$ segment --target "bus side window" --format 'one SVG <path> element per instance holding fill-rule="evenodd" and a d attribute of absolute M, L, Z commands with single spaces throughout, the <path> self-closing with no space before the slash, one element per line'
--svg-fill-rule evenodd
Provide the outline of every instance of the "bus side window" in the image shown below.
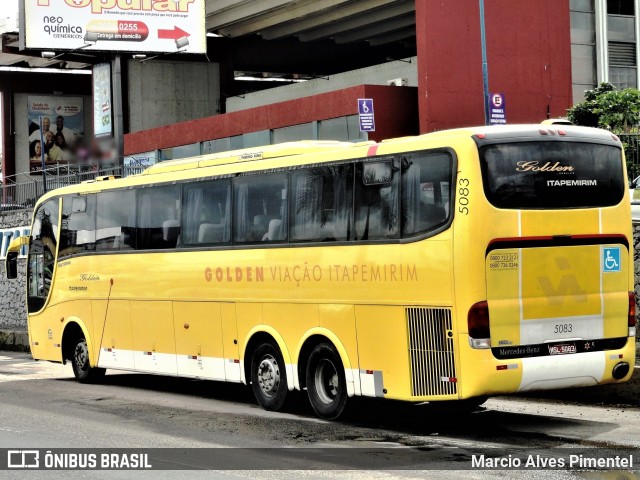
<path fill-rule="evenodd" d="M 234 180 L 234 242 L 241 243 L 280 242 L 287 239 L 288 208 L 287 197 L 287 175 L 278 173 L 242 177 Z"/>
<path fill-rule="evenodd" d="M 406 238 L 421 234 L 440 227 L 446 223 L 451 215 L 450 208 L 450 186 L 453 162 L 450 154 L 442 152 L 422 153 L 403 156 L 401 160 L 402 180 L 402 237 Z"/>
<path fill-rule="evenodd" d="M 27 273 L 27 282 L 28 312 L 38 312 L 44 305 L 48 296 L 54 274 L 58 236 L 59 217 L 58 208 L 58 199 L 48 201 L 39 207 L 34 216 L 34 221 L 31 234 L 31 241 L 28 254 Z"/>
<path fill-rule="evenodd" d="M 77 196 L 68 196 L 63 198 L 63 210 L 59 252 L 59 260 L 72 255 L 95 250 L 96 210 L 96 194 L 91 195 Z"/>
<path fill-rule="evenodd" d="M 96 251 L 109 251 L 130 250 L 134 249 L 136 244 L 135 229 L 136 196 L 134 190 L 121 190 L 115 191 L 101 192 L 97 194 L 96 233 Z"/>
<path fill-rule="evenodd" d="M 137 209 L 137 249 L 141 250 L 154 249 L 168 249 L 176 247 L 180 233 L 180 205 L 181 201 L 180 186 L 144 188 L 138 190 Z"/>
<path fill-rule="evenodd" d="M 355 240 L 378 240 L 399 238 L 400 229 L 399 224 L 400 207 L 399 196 L 399 178 L 400 164 L 398 159 L 385 158 L 387 159 L 377 159 L 373 162 L 356 162 L 355 176 Z M 373 163 L 380 168 L 369 167 Z"/>
<path fill-rule="evenodd" d="M 228 244 L 230 240 L 231 210 L 231 184 L 229 179 L 210 181 L 185 186 L 183 196 L 183 223 L 180 243 L 187 246 L 194 245 L 205 245 Z"/>
<path fill-rule="evenodd" d="M 353 202 L 353 164 L 346 165 L 314 167 L 295 171 L 292 176 L 292 194 L 290 200 L 291 236 L 293 241 L 342 241 L 351 239 Z"/>

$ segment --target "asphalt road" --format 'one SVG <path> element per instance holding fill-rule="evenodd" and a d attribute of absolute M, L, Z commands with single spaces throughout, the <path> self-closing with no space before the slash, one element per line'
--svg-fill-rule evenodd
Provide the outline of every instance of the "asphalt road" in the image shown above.
<path fill-rule="evenodd" d="M 317 419 L 302 394 L 287 413 L 266 412 L 257 406 L 249 389 L 241 385 L 112 372 L 99 385 L 82 385 L 73 381 L 71 367 L 34 361 L 26 354 L 0 352 L 0 448 L 133 448 L 216 448 L 213 464 L 221 466 L 214 471 L 200 472 L 184 468 L 211 468 L 212 460 L 204 457 L 167 460 L 172 471 L 135 472 L 119 471 L 0 471 L 0 478 L 151 478 L 155 479 L 198 478 L 333 478 L 359 479 L 456 478 L 610 478 L 618 480 L 640 479 L 640 475 L 621 471 L 612 473 L 567 471 L 424 470 L 432 462 L 443 462 L 451 468 L 469 463 L 469 452 L 481 448 L 493 448 L 502 454 L 521 450 L 550 453 L 562 447 L 600 449 L 625 446 L 640 449 L 640 407 L 622 404 L 588 405 L 554 398 L 538 399 L 513 397 L 490 399 L 481 410 L 468 414 L 459 414 L 425 405 L 419 406 L 391 402 L 358 399 L 352 403 L 349 418 L 338 423 Z M 398 452 L 417 452 L 422 460 L 417 463 L 399 461 Z M 353 460 L 376 449 L 383 449 L 377 456 L 363 456 L 364 463 L 359 464 Z M 386 465 L 394 465 L 400 469 L 387 469 Z M 154 461 L 163 461 L 156 453 Z"/>

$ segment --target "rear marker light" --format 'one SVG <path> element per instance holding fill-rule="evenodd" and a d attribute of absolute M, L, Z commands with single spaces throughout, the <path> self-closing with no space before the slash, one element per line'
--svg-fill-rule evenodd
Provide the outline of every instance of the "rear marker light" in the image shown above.
<path fill-rule="evenodd" d="M 485 139 L 486 137 L 487 136 L 483 133 L 480 133 L 475 136 L 480 139 Z"/>
<path fill-rule="evenodd" d="M 562 130 L 558 130 L 557 134 L 558 133 L 560 135 L 567 135 L 566 131 Z"/>
<path fill-rule="evenodd" d="M 548 135 L 548 132 L 545 130 L 544 129 L 540 129 L 539 132 L 542 135 Z"/>
<path fill-rule="evenodd" d="M 468 330 L 470 346 L 475 349 L 487 349 L 491 347 L 490 336 L 489 311 L 487 301 L 480 301 L 471 306 L 468 313 Z"/>

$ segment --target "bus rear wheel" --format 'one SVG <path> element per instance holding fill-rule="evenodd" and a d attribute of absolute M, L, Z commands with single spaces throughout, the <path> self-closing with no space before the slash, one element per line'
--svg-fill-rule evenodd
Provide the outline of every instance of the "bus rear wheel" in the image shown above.
<path fill-rule="evenodd" d="M 251 378 L 252 388 L 257 401 L 264 409 L 272 411 L 277 411 L 281 410 L 285 402 L 288 391 L 286 372 L 283 358 L 277 346 L 271 342 L 265 342 L 258 346 L 252 355 L 251 366 Z"/>
<path fill-rule="evenodd" d="M 344 369 L 339 355 L 333 346 L 327 343 L 320 343 L 314 348 L 309 357 L 306 372 L 306 383 L 309 400 L 315 412 L 324 419 L 333 420 L 338 418 L 344 411 L 347 399 L 346 383 Z"/>
<path fill-rule="evenodd" d="M 75 378 L 81 383 L 91 383 L 103 377 L 106 371 L 104 368 L 91 367 L 89 361 L 89 353 L 85 337 L 79 337 L 77 340 L 72 352 L 71 364 Z"/>

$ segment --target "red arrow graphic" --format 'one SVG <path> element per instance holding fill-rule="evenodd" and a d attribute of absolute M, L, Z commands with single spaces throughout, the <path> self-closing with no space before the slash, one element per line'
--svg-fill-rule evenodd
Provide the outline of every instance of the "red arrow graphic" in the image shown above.
<path fill-rule="evenodd" d="M 158 39 L 171 39 L 175 40 L 182 37 L 190 36 L 190 34 L 176 26 L 172 30 L 162 29 L 158 29 Z"/>

